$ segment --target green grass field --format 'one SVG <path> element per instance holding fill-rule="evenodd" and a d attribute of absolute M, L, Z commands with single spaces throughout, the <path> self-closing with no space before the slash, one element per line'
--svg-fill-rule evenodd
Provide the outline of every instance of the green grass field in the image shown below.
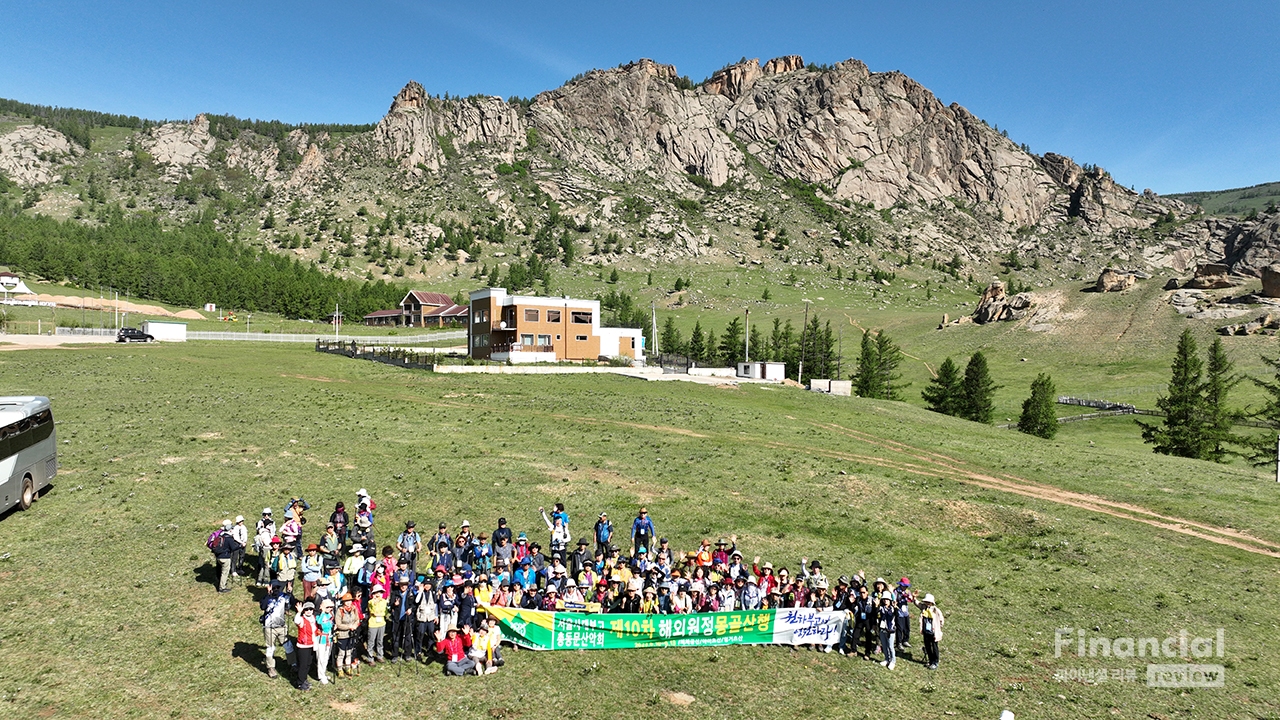
<path fill-rule="evenodd" d="M 1214 528 L 1212 538 L 1242 532 L 1256 551 L 1280 544 L 1274 484 L 1264 471 L 1156 456 L 1138 444 L 1102 440 L 1089 447 L 1083 422 L 1052 442 L 939 416 L 907 404 L 831 397 L 778 387 L 721 388 L 600 376 L 437 376 L 293 348 L 167 345 L 0 352 L 3 392 L 52 395 L 58 419 L 61 471 L 54 489 L 31 510 L 0 519 L 0 714 L 16 717 L 378 716 L 541 717 L 849 717 L 994 718 L 1006 707 L 1022 718 L 1275 717 L 1280 713 L 1280 662 L 1267 647 L 1278 623 L 1276 558 L 1046 497 L 1058 487 Z M 893 674 L 870 662 L 777 647 L 512 654 L 501 674 L 483 678 L 446 679 L 433 669 L 378 667 L 359 678 L 304 695 L 264 675 L 254 592 L 214 593 L 204 537 L 216 522 L 303 494 L 321 514 L 366 486 L 379 502 L 382 534 L 407 519 L 462 521 L 490 530 L 499 514 L 540 538 L 537 506 L 565 501 L 579 533 L 601 509 L 622 520 L 647 503 L 661 533 L 688 550 L 703 536 L 738 533 L 743 550 L 795 568 L 800 556 L 821 557 L 829 574 L 909 575 L 918 590 L 935 593 L 949 620 L 940 671 L 904 661 Z M 1223 689 L 1167 690 L 1145 687 L 1145 660 L 1054 656 L 1054 630 L 1082 626 L 1099 637 L 1225 634 L 1227 678 Z M 1058 682 L 1054 673 L 1097 668 L 1136 670 L 1138 682 Z M 671 691 L 694 696 L 688 707 L 670 703 Z M 1002 481 L 1037 490 L 1033 495 L 1002 489 Z"/>

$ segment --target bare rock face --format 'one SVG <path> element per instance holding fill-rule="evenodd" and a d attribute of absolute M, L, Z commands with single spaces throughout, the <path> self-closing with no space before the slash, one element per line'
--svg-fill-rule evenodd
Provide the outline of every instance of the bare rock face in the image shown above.
<path fill-rule="evenodd" d="M 751 59 L 746 61 L 729 66 L 714 73 L 708 81 L 704 83 L 702 87 L 705 92 L 716 95 L 721 95 L 733 100 L 739 97 L 754 84 L 756 80 L 765 75 L 757 59 Z"/>
<path fill-rule="evenodd" d="M 183 178 L 191 167 L 208 168 L 208 156 L 216 148 L 216 141 L 209 131 L 209 123 L 205 115 L 199 114 L 191 123 L 167 123 L 150 130 L 142 141 L 144 149 L 152 155 L 158 164 L 165 166 L 164 178 L 172 182 L 177 182 Z"/>
<path fill-rule="evenodd" d="M 1136 277 L 1131 273 L 1126 273 L 1110 268 L 1106 268 L 1100 274 L 1095 284 L 1095 291 L 1100 292 L 1118 292 L 1126 290 L 1134 286 L 1136 282 Z"/>
<path fill-rule="evenodd" d="M 572 164 L 610 180 L 624 181 L 641 172 L 658 178 L 697 173 L 718 187 L 733 177 L 742 177 L 745 158 L 727 135 L 717 126 L 716 120 L 729 105 L 729 99 L 712 93 L 680 90 L 673 82 L 678 76 L 674 67 L 643 60 L 610 70 L 595 71 L 556 90 L 538 95 L 529 111 L 529 120 L 557 155 Z"/>
<path fill-rule="evenodd" d="M 1012 297 L 1007 295 L 1004 285 L 1001 281 L 993 281 L 985 290 L 972 316 L 973 322 L 983 324 L 1000 321 L 1017 320 L 1025 316 L 1027 311 L 1034 304 L 1029 293 L 1021 293 Z"/>
<path fill-rule="evenodd" d="M 1193 278 L 1185 284 L 1183 288 L 1194 289 L 1220 289 L 1232 287 L 1238 284 L 1230 276 L 1230 271 L 1227 265 L 1218 263 L 1207 263 L 1199 266 L 1196 270 Z"/>
<path fill-rule="evenodd" d="M 765 63 L 762 68 L 764 75 L 773 75 L 800 70 L 805 68 L 802 56 L 798 55 L 787 55 L 772 59 Z"/>
<path fill-rule="evenodd" d="M 326 161 L 318 146 L 312 142 L 308 148 L 286 184 L 288 187 L 307 190 L 311 190 L 324 176 L 326 168 Z"/>
<path fill-rule="evenodd" d="M 20 127 L 0 136 L 0 172 L 20 185 L 29 186 L 53 182 L 62 179 L 58 171 L 64 160 L 83 154 L 84 149 L 56 130 L 38 125 Z"/>
<path fill-rule="evenodd" d="M 241 138 L 230 144 L 226 149 L 225 162 L 228 168 L 238 168 L 261 180 L 274 181 L 280 176 L 277 167 L 279 155 L 279 148 L 274 142 L 261 143 L 261 148 Z"/>
<path fill-rule="evenodd" d="M 437 172 L 460 147 L 477 143 L 508 161 L 512 160 L 515 149 L 526 146 L 525 127 L 514 109 L 500 98 L 492 97 L 445 100 L 429 97 L 419 83 L 410 81 L 395 97 L 388 113 L 378 124 L 374 131 L 374 140 L 383 157 L 399 160 L 401 167 L 420 172 L 420 165 Z"/>
<path fill-rule="evenodd" d="M 1224 262 L 1234 274 L 1259 276 L 1264 268 L 1280 262 L 1280 214 L 1274 212 L 1254 220 L 1242 221 L 1226 233 L 1224 240 Z"/>
<path fill-rule="evenodd" d="M 1220 335 L 1252 335 L 1264 330 L 1273 330 L 1280 329 L 1280 312 L 1269 312 L 1258 316 L 1252 321 L 1224 326 L 1217 329 Z"/>
<path fill-rule="evenodd" d="M 1274 264 L 1261 269 L 1260 274 L 1262 281 L 1262 288 L 1261 295 L 1273 298 L 1280 298 L 1280 264 Z"/>

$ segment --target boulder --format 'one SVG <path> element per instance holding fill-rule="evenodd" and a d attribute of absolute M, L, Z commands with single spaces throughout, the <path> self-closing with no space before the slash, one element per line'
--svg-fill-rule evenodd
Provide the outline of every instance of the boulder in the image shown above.
<path fill-rule="evenodd" d="M 992 282 L 984 292 L 972 316 L 973 322 L 980 324 L 1000 321 L 1017 320 L 1025 316 L 1026 312 L 1033 304 L 1032 296 L 1028 293 L 1021 293 L 1012 297 L 1007 296 L 1003 282 L 997 280 Z"/>
<path fill-rule="evenodd" d="M 1100 274 L 1095 284 L 1095 290 L 1098 292 L 1117 292 L 1126 290 L 1134 286 L 1136 279 L 1134 274 L 1123 272 L 1110 268 L 1106 268 Z"/>
<path fill-rule="evenodd" d="M 1262 286 L 1261 295 L 1265 297 L 1280 298 L 1280 264 L 1274 264 L 1261 269 L 1260 274 L 1262 281 Z"/>
<path fill-rule="evenodd" d="M 1193 278 L 1186 283 L 1183 287 L 1198 289 L 1220 289 L 1233 287 L 1239 284 L 1230 277 L 1228 265 L 1217 263 L 1206 263 L 1199 266 L 1196 270 Z"/>
<path fill-rule="evenodd" d="M 1162 289 L 1167 291 L 1180 289 L 1180 281 L 1176 278 L 1169 278 Z"/>

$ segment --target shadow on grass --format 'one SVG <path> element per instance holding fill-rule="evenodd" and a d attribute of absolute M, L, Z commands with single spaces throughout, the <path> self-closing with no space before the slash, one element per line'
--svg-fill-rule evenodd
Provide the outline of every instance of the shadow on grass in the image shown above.
<path fill-rule="evenodd" d="M 216 561 L 209 560 L 194 568 L 193 571 L 197 582 L 210 585 L 216 590 L 219 578 L 219 573 Z"/>
<path fill-rule="evenodd" d="M 238 659 L 243 660 L 246 664 L 265 675 L 266 673 L 265 662 L 265 653 L 263 647 L 257 644 L 240 641 L 237 641 L 232 651 L 232 657 Z M 282 661 L 277 657 L 277 665 L 280 665 Z M 287 662 L 283 663 L 287 666 Z"/>

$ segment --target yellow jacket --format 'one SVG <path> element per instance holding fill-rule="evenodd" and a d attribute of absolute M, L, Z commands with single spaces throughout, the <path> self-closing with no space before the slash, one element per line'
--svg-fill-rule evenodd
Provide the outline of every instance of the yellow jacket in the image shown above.
<path fill-rule="evenodd" d="M 384 627 L 386 623 L 386 617 L 388 606 L 387 599 L 374 597 L 368 601 L 368 626 L 371 628 Z"/>

